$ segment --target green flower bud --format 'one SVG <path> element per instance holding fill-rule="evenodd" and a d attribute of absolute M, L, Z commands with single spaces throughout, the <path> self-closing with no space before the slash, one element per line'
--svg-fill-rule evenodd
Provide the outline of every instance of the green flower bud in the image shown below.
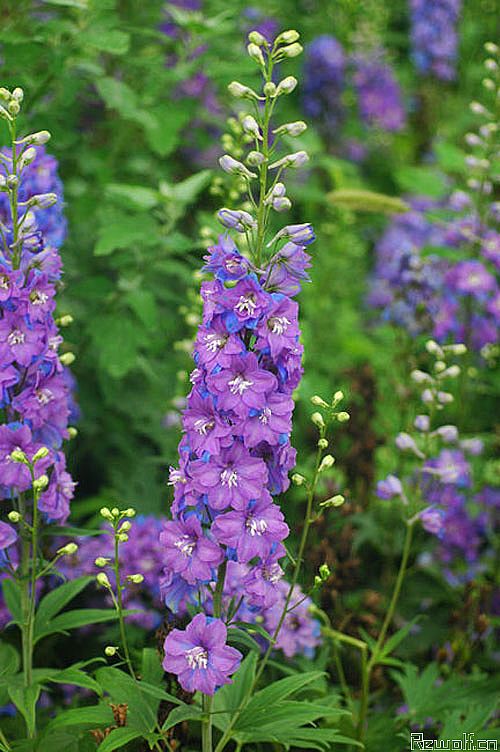
<path fill-rule="evenodd" d="M 338 507 L 344 504 L 345 500 L 345 496 L 338 494 L 322 502 L 318 505 L 322 508 Z"/>
<path fill-rule="evenodd" d="M 100 510 L 100 515 L 105 519 L 109 521 L 113 521 L 113 517 L 112 513 L 108 507 L 102 507 Z"/>
<path fill-rule="evenodd" d="M 143 582 L 144 581 L 144 577 L 142 574 L 138 573 L 137 574 L 129 575 L 126 578 L 128 581 L 134 584 L 139 584 Z"/>
<path fill-rule="evenodd" d="M 105 566 L 111 561 L 109 558 L 100 556 L 96 558 L 94 562 L 96 566 L 101 567 L 101 568 Z"/>
<path fill-rule="evenodd" d="M 96 580 L 99 585 L 108 589 L 112 589 L 111 588 L 110 582 L 107 576 L 104 572 L 101 572 L 96 575 Z"/>
<path fill-rule="evenodd" d="M 323 471 L 332 467 L 335 462 L 335 458 L 332 455 L 328 454 L 323 458 L 319 468 L 319 472 L 323 472 Z"/>
<path fill-rule="evenodd" d="M 290 94 L 296 88 L 298 81 L 294 76 L 288 76 L 279 83 L 276 90 L 276 96 L 283 94 Z"/>
<path fill-rule="evenodd" d="M 326 408 L 328 405 L 325 400 L 323 400 L 320 396 L 316 395 L 315 395 L 311 397 L 311 403 L 315 406 Z"/>
<path fill-rule="evenodd" d="M 49 483 L 49 476 L 43 474 L 37 478 L 33 482 L 33 489 L 38 492 L 40 492 L 46 489 Z"/>
<path fill-rule="evenodd" d="M 126 510 L 124 510 L 123 514 L 127 517 L 131 517 L 131 518 L 135 517 L 136 513 L 136 510 L 133 508 L 129 508 Z"/>
<path fill-rule="evenodd" d="M 8 110 L 11 115 L 16 116 L 20 111 L 20 105 L 18 101 L 14 99 L 12 99 L 8 104 Z"/>
<path fill-rule="evenodd" d="M 298 40 L 300 36 L 299 32 L 295 30 L 287 30 L 278 35 L 276 39 L 276 44 L 285 44 L 287 45 L 292 44 Z"/>
<path fill-rule="evenodd" d="M 306 482 L 306 478 L 302 475 L 298 473 L 294 473 L 291 478 L 292 482 L 297 486 L 301 486 L 305 484 Z"/>
<path fill-rule="evenodd" d="M 11 94 L 9 90 L 4 87 L 0 87 L 0 98 L 4 101 L 9 101 L 11 97 Z"/>
<path fill-rule="evenodd" d="M 279 54 L 284 56 L 288 58 L 294 58 L 298 56 L 302 53 L 303 49 L 302 45 L 298 43 L 294 43 L 280 49 Z"/>
<path fill-rule="evenodd" d="M 265 84 L 263 88 L 263 92 L 266 97 L 275 97 L 277 92 L 277 88 L 274 82 L 270 81 Z"/>
<path fill-rule="evenodd" d="M 19 512 L 13 510 L 9 512 L 8 517 L 9 521 L 13 522 L 11 523 L 16 523 L 20 522 L 22 518 Z"/>
<path fill-rule="evenodd" d="M 78 550 L 78 546 L 75 542 L 71 542 L 69 543 L 63 547 L 58 549 L 57 553 L 61 555 L 74 555 Z"/>
<path fill-rule="evenodd" d="M 22 88 L 18 87 L 17 87 L 13 90 L 12 94 L 12 98 L 19 103 L 23 101 L 24 97 L 24 92 Z"/>
<path fill-rule="evenodd" d="M 68 427 L 68 434 L 70 439 L 71 439 L 75 438 L 78 434 L 78 430 L 74 427 L 70 427 L 72 426 Z"/>
<path fill-rule="evenodd" d="M 323 581 L 327 580 L 331 575 L 331 572 L 329 566 L 325 563 L 319 567 L 319 572 L 320 576 Z"/>
<path fill-rule="evenodd" d="M 244 85 L 236 81 L 232 81 L 228 86 L 228 90 L 230 94 L 236 98 L 240 98 L 259 99 L 257 93 L 253 91 L 250 87 Z"/>
<path fill-rule="evenodd" d="M 10 459 L 15 462 L 24 464 L 28 465 L 29 463 L 28 458 L 24 451 L 20 449 L 14 449 L 10 455 Z"/>
<path fill-rule="evenodd" d="M 120 515 L 120 511 L 117 507 L 113 507 L 111 510 L 111 515 L 112 513 L 113 517 L 119 517 Z"/>
<path fill-rule="evenodd" d="M 248 34 L 248 38 L 249 42 L 260 47 L 263 46 L 267 46 L 267 41 L 265 37 L 259 32 L 254 30 Z"/>
<path fill-rule="evenodd" d="M 253 43 L 250 43 L 247 47 L 247 51 L 250 57 L 261 66 L 264 66 L 265 64 L 264 58 L 260 47 Z"/>
<path fill-rule="evenodd" d="M 118 533 L 117 540 L 120 542 L 126 542 L 129 540 L 129 536 L 125 533 L 120 533 L 119 535 Z"/>
<path fill-rule="evenodd" d="M 120 527 L 119 532 L 120 533 L 124 533 L 128 532 L 131 528 L 132 527 L 131 523 L 127 520 L 125 521 L 124 521 Z"/>
<path fill-rule="evenodd" d="M 115 656 L 118 652 L 118 648 L 115 646 L 106 646 L 104 652 L 106 656 L 111 657 Z"/>
<path fill-rule="evenodd" d="M 66 327 L 70 325 L 74 321 L 73 317 L 69 314 L 66 314 L 57 319 L 57 324 L 61 327 Z"/>
<path fill-rule="evenodd" d="M 326 449 L 327 448 L 329 443 L 327 439 L 325 438 L 320 438 L 317 443 L 317 446 L 322 449 Z"/>
<path fill-rule="evenodd" d="M 341 390 L 337 390 L 333 396 L 332 402 L 332 406 L 334 407 L 341 402 L 344 398 L 344 394 Z"/>
<path fill-rule="evenodd" d="M 49 454 L 49 450 L 47 447 L 43 446 L 37 451 L 33 457 L 33 463 L 35 463 L 42 459 L 46 458 Z"/>
<path fill-rule="evenodd" d="M 350 414 L 347 412 L 344 411 L 337 413 L 336 417 L 339 422 L 347 422 L 350 418 Z"/>
<path fill-rule="evenodd" d="M 12 117 L 8 110 L 4 108 L 4 107 L 0 105 L 0 118 L 4 119 L 10 122 L 12 122 Z"/>
<path fill-rule="evenodd" d="M 67 352 L 63 354 L 62 354 L 59 359 L 62 364 L 66 366 L 70 366 L 75 360 L 76 358 L 73 352 Z"/>
<path fill-rule="evenodd" d="M 311 416 L 311 421 L 312 421 L 314 425 L 321 429 L 325 427 L 325 423 L 322 415 L 318 412 L 314 412 Z"/>

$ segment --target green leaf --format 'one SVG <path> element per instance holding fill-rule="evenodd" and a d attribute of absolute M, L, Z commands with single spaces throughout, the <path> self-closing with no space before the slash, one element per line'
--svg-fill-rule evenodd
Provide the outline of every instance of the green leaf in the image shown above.
<path fill-rule="evenodd" d="M 132 205 L 136 210 L 149 210 L 153 208 L 158 204 L 159 198 L 159 191 L 140 185 L 133 185 L 118 183 L 111 183 L 106 186 L 105 191 L 109 197 L 116 200 L 121 204 L 128 206 Z"/>
<path fill-rule="evenodd" d="M 211 170 L 204 170 L 191 176 L 185 180 L 174 185 L 170 185 L 164 181 L 160 185 L 160 193 L 167 199 L 184 205 L 188 205 L 193 202 L 201 191 L 207 186 L 210 181 L 212 174 Z"/>
<path fill-rule="evenodd" d="M 142 654 L 141 671 L 142 680 L 150 685 L 159 686 L 163 683 L 164 671 L 159 658 L 157 650 L 153 648 L 144 648 Z"/>
<path fill-rule="evenodd" d="M 20 656 L 14 647 L 9 644 L 1 642 L 0 645 L 0 676 L 6 676 L 17 673 L 20 667 Z"/>
<path fill-rule="evenodd" d="M 174 726 L 187 720 L 200 720 L 203 714 L 201 708 L 195 705 L 189 705 L 183 704 L 183 705 L 175 708 L 170 712 L 162 727 L 162 731 L 166 731 Z M 214 716 L 214 721 L 216 720 L 217 716 Z"/>
<path fill-rule="evenodd" d="M 35 685 L 27 687 L 8 686 L 8 693 L 10 698 L 25 719 L 29 735 L 33 734 L 35 726 L 35 711 L 36 703 L 39 697 L 41 689 L 40 685 Z"/>
<path fill-rule="evenodd" d="M 121 213 L 100 227 L 98 234 L 98 239 L 94 251 L 94 255 L 99 256 L 106 256 L 118 249 L 124 249 L 139 243 L 142 247 L 156 243 L 158 238 L 158 228 L 156 223 L 151 217 L 142 215 L 133 215 Z"/>
<path fill-rule="evenodd" d="M 60 585 L 43 597 L 37 609 L 35 620 L 35 638 L 38 631 L 42 630 L 48 626 L 48 622 L 72 600 L 89 584 L 95 581 L 94 577 L 89 576 L 75 579 Z"/>
<path fill-rule="evenodd" d="M 127 722 L 130 727 L 141 733 L 148 733 L 153 731 L 156 725 L 156 716 L 158 704 L 145 697 L 139 682 L 123 672 L 113 667 L 100 668 L 96 673 L 96 679 L 104 690 L 109 693 L 114 703 L 127 703 L 129 707 Z M 155 691 L 159 688 L 153 687 Z"/>
<path fill-rule="evenodd" d="M 404 166 L 396 170 L 394 176 L 397 183 L 403 191 L 411 193 L 415 195 L 424 195 L 433 198 L 439 198 L 444 196 L 447 191 L 446 181 L 442 173 L 425 167 Z"/>
<path fill-rule="evenodd" d="M 149 145 L 152 150 L 161 157 L 165 157 L 175 149 L 179 142 L 180 132 L 191 118 L 191 114 L 188 108 L 174 107 L 168 104 L 164 104 L 152 109 L 150 113 L 153 117 L 152 121 L 145 129 L 145 135 Z"/>
<path fill-rule="evenodd" d="M 1 588 L 6 605 L 12 616 L 14 623 L 19 624 L 22 622 L 21 593 L 19 585 L 15 580 L 9 578 L 2 581 Z"/>
<path fill-rule="evenodd" d="M 260 711 L 266 711 L 277 703 L 282 701 L 286 698 L 295 693 L 324 676 L 324 672 L 314 671 L 315 672 L 300 673 L 293 676 L 283 678 L 269 685 L 255 694 L 240 717 L 240 723 L 248 722 L 253 714 L 256 716 Z"/>
<path fill-rule="evenodd" d="M 138 350 L 142 337 L 140 326 L 129 319 L 125 318 L 121 319 L 111 315 L 101 317 L 100 328 L 92 332 L 102 368 L 114 378 L 122 378 L 137 365 Z"/>
<path fill-rule="evenodd" d="M 47 726 L 48 731 L 57 728 L 69 726 L 109 726 L 114 720 L 112 712 L 109 706 L 104 704 L 100 704 L 94 706 L 78 708 L 68 710 L 60 712 Z"/>
<path fill-rule="evenodd" d="M 100 686 L 94 679 L 84 672 L 74 667 L 70 667 L 59 672 L 50 678 L 50 681 L 55 683 L 66 684 L 82 687 L 89 689 L 96 693 L 97 695 L 102 696 L 102 691 Z"/>
<path fill-rule="evenodd" d="M 242 703 L 246 695 L 254 680 L 258 654 L 254 651 L 250 651 L 241 664 L 236 674 L 232 677 L 234 683 L 225 685 L 218 690 L 214 697 L 213 707 L 214 713 L 214 722 L 220 730 L 225 730 L 232 716 Z"/>
<path fill-rule="evenodd" d="M 84 38 L 84 42 L 98 49 L 111 54 L 122 55 L 128 51 L 130 43 L 130 35 L 122 31 L 115 29 L 102 29 L 90 27 L 86 33 Z"/>
<path fill-rule="evenodd" d="M 126 726 L 114 729 L 101 743 L 98 748 L 99 752 L 110 752 L 123 746 L 133 740 L 141 737 L 141 733 L 134 729 Z"/>
<path fill-rule="evenodd" d="M 115 612 L 109 609 L 76 609 L 58 615 L 47 623 L 46 627 L 41 627 L 35 639 L 35 643 L 47 636 L 54 633 L 60 632 L 64 632 L 84 626 L 116 620 L 117 616 Z M 133 610 L 127 613 L 135 613 Z"/>
<path fill-rule="evenodd" d="M 43 0 L 44 3 L 48 5 L 71 7 L 84 10 L 88 9 L 88 0 Z"/>
<path fill-rule="evenodd" d="M 127 118 L 135 118 L 137 111 L 137 98 L 135 92 L 124 82 L 114 78 L 108 77 L 104 77 L 96 80 L 96 86 L 99 94 L 108 108 L 117 110 L 122 115 Z"/>
<path fill-rule="evenodd" d="M 389 656 L 395 649 L 408 635 L 413 627 L 421 618 L 421 616 L 417 616 L 392 635 L 386 642 L 381 651 L 380 657 L 385 658 Z"/>
<path fill-rule="evenodd" d="M 154 295 L 150 290 L 142 288 L 138 288 L 127 293 L 127 302 L 147 329 L 155 329 L 158 324 L 158 309 Z"/>

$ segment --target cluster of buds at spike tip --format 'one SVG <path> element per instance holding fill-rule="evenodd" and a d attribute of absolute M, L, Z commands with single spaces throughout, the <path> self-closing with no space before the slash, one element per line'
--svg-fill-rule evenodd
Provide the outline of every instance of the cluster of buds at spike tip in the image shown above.
<path fill-rule="evenodd" d="M 319 573 L 315 576 L 313 590 L 315 590 L 319 588 L 329 579 L 331 575 L 331 571 L 328 565 L 325 563 L 320 566 L 318 571 Z"/>
<path fill-rule="evenodd" d="M 335 409 L 344 398 L 344 393 L 338 389 L 335 393 L 330 404 L 318 395 L 311 396 L 311 403 L 316 407 L 320 408 L 326 412 L 328 419 L 334 419 L 341 423 L 350 420 L 350 415 L 345 411 L 337 411 Z M 326 424 L 322 414 L 316 411 L 311 417 L 312 422 L 320 429 L 324 428 Z M 318 443 L 318 446 L 323 446 Z"/>
<path fill-rule="evenodd" d="M 12 122 L 17 115 L 19 114 L 24 96 L 24 92 L 20 87 L 16 87 L 12 92 L 4 87 L 0 87 L 0 107 L 0 118 Z"/>
<path fill-rule="evenodd" d="M 128 508 L 124 510 L 121 510 L 116 507 L 111 508 L 105 507 L 100 508 L 100 515 L 107 521 L 118 525 L 121 520 L 125 518 L 133 518 L 137 512 L 132 508 Z M 127 523 L 123 523 L 122 527 L 127 524 Z M 126 529 L 131 529 L 129 527 Z M 130 522 L 128 525 L 130 526 Z"/>
<path fill-rule="evenodd" d="M 448 357 L 460 357 L 468 351 L 463 343 L 444 345 L 439 344 L 433 340 L 428 340 L 425 346 L 427 353 L 433 357 L 434 361 L 429 371 L 421 369 L 414 369 L 410 375 L 412 380 L 420 390 L 420 397 L 423 403 L 428 406 L 432 405 L 436 410 L 441 410 L 454 400 L 453 394 L 443 389 L 443 381 L 450 379 L 455 379 L 461 374 L 461 367 L 455 363 L 449 364 Z"/>

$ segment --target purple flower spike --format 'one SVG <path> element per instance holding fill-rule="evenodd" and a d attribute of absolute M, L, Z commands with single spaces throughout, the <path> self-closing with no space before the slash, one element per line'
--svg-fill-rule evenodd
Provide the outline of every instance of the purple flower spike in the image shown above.
<path fill-rule="evenodd" d="M 213 619 L 202 614 L 197 614 L 185 630 L 174 629 L 167 637 L 164 644 L 165 656 L 163 663 L 165 671 L 176 674 L 182 688 L 188 692 L 199 691 L 208 695 L 213 695 L 218 687 L 231 683 L 230 675 L 238 669 L 242 656 L 238 650 L 226 645 L 227 631 L 225 624 L 219 619 Z"/>

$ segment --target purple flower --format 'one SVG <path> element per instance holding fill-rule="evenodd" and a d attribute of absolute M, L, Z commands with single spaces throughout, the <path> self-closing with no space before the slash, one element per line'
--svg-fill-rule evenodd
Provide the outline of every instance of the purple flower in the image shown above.
<path fill-rule="evenodd" d="M 273 503 L 270 496 L 266 494 L 260 500 L 251 502 L 244 506 L 239 504 L 237 509 L 218 516 L 211 528 L 214 535 L 219 542 L 235 549 L 240 562 L 246 563 L 258 555 L 264 560 L 269 554 L 274 545 L 280 542 L 288 536 L 289 530 L 282 513 L 278 506 Z"/>
<path fill-rule="evenodd" d="M 433 75 L 442 80 L 452 80 L 455 76 L 455 66 L 457 54 L 457 33 L 456 29 L 462 0 L 410 0 L 412 30 L 411 31 L 412 53 L 414 62 L 418 71 L 423 74 Z"/>
<path fill-rule="evenodd" d="M 15 450 L 22 450 L 30 461 L 41 445 L 34 442 L 29 426 L 17 423 L 0 425 L 0 486 L 7 497 L 9 489 L 15 489 L 16 494 L 25 491 L 31 486 L 31 477 L 29 469 L 25 464 L 12 460 L 11 453 Z M 38 477 L 49 465 L 51 461 L 47 458 L 37 463 L 36 468 Z"/>
<path fill-rule="evenodd" d="M 16 542 L 17 538 L 17 533 L 14 528 L 10 525 L 1 521 L 0 522 L 0 552 L 12 545 Z"/>
<path fill-rule="evenodd" d="M 204 257 L 207 262 L 201 271 L 213 273 L 216 278 L 222 281 L 237 280 L 247 275 L 249 270 L 249 263 L 247 259 L 239 253 L 232 239 L 227 235 L 221 235 L 218 244 L 209 248 L 207 256 Z"/>
<path fill-rule="evenodd" d="M 218 687 L 232 682 L 229 677 L 238 669 L 242 656 L 238 650 L 226 645 L 227 631 L 225 624 L 219 619 L 213 619 L 202 614 L 197 614 L 184 630 L 174 629 L 167 637 L 164 644 L 165 655 L 163 666 L 166 671 L 176 675 L 182 688 L 188 692 L 199 691 L 208 695 L 213 695 Z"/>
<path fill-rule="evenodd" d="M 318 121 L 323 128 L 330 130 L 337 129 L 344 116 L 341 100 L 344 87 L 345 57 L 342 46 L 333 36 L 325 34 L 317 37 L 308 46 L 305 51 L 303 107 L 305 113 L 311 118 Z"/>
<path fill-rule="evenodd" d="M 252 499 L 258 499 L 267 479 L 267 468 L 261 459 L 252 457 L 241 443 L 235 443 L 229 448 L 224 450 L 220 455 L 212 457 L 207 461 L 203 460 L 196 460 L 191 463 L 190 470 L 195 486 L 201 494 L 206 494 L 209 506 L 213 509 L 220 511 L 230 506 L 238 508 Z"/>
<path fill-rule="evenodd" d="M 70 475 L 66 470 L 66 460 L 65 456 L 61 451 L 54 454 L 54 464 L 48 488 L 40 497 L 39 506 L 40 510 L 44 512 L 49 521 L 56 521 L 62 524 L 66 521 L 69 516 L 70 508 L 70 502 L 73 498 L 76 484 Z"/>
<path fill-rule="evenodd" d="M 273 393 L 267 399 L 265 407 L 257 411 L 250 411 L 250 415 L 244 423 L 242 435 L 246 446 L 251 449 L 255 447 L 262 442 L 266 442 L 270 445 L 281 444 L 283 436 L 286 441 L 291 432 L 291 417 L 293 409 L 293 400 L 285 394 Z"/>
<path fill-rule="evenodd" d="M 396 476 L 389 474 L 386 479 L 377 483 L 377 496 L 382 499 L 389 500 L 397 496 L 401 496 L 403 494 L 403 490 L 401 482 Z"/>
<path fill-rule="evenodd" d="M 266 289 L 279 293 L 293 297 L 300 292 L 302 282 L 310 279 L 306 271 L 310 266 L 310 255 L 306 253 L 303 246 L 298 246 L 290 241 L 284 245 L 274 256 L 271 260 L 266 283 Z"/>
<path fill-rule="evenodd" d="M 277 358 L 284 349 L 294 349 L 298 340 L 299 333 L 298 320 L 298 306 L 296 302 L 285 297 L 275 296 L 272 306 L 256 329 L 259 336 L 258 345 L 263 348 L 269 348 L 270 354 L 272 358 Z"/>
<path fill-rule="evenodd" d="M 470 486 L 470 466 L 463 454 L 460 450 L 453 450 L 443 449 L 436 458 L 428 460 L 424 465 L 424 473 L 436 478 L 440 483 L 461 486 Z"/>
<path fill-rule="evenodd" d="M 223 553 L 219 546 L 204 533 L 200 521 L 194 516 L 188 516 L 185 520 L 169 521 L 165 522 L 160 537 L 160 542 L 164 547 L 163 556 L 165 565 L 173 572 L 181 575 L 192 586 L 198 582 L 207 582 L 212 579 L 213 571 L 223 560 Z"/>
<path fill-rule="evenodd" d="M 221 442 L 224 438 L 229 440 L 225 443 L 230 443 L 231 427 L 228 423 L 223 421 L 219 413 L 215 408 L 211 394 L 203 398 L 198 391 L 193 390 L 190 396 L 182 418 L 184 429 L 186 430 L 190 448 L 200 454 L 206 451 L 212 454 L 218 454 L 221 448 Z"/>
<path fill-rule="evenodd" d="M 420 513 L 419 517 L 425 530 L 439 537 L 443 536 L 444 530 L 444 510 L 434 507 L 428 507 Z"/>
<path fill-rule="evenodd" d="M 250 569 L 243 580 L 245 591 L 248 595 L 248 603 L 262 610 L 269 609 L 276 603 L 280 596 L 279 584 L 285 574 L 278 561 L 284 554 L 282 546 L 278 546 L 277 550 L 272 554 Z"/>
<path fill-rule="evenodd" d="M 371 54 L 359 53 L 353 56 L 353 60 L 355 68 L 353 79 L 357 94 L 361 118 L 367 125 L 376 126 L 388 132 L 400 131 L 405 126 L 405 114 L 402 101 L 401 91 L 393 70 L 389 64 L 384 61 L 383 52 L 377 51 Z"/>
<path fill-rule="evenodd" d="M 233 356 L 228 366 L 217 373 L 213 374 L 207 378 L 207 384 L 216 396 L 218 409 L 231 410 L 243 417 L 247 416 L 250 409 L 261 410 L 266 406 L 266 395 L 277 388 L 276 377 L 271 373 L 261 368 L 254 353 L 249 353 L 243 356 Z"/>
<path fill-rule="evenodd" d="M 305 599 L 300 587 L 296 586 L 293 591 L 286 616 L 276 642 L 276 647 L 282 650 L 286 657 L 291 658 L 298 654 L 303 654 L 308 657 L 312 657 L 314 650 L 320 643 L 320 626 L 318 622 L 310 617 L 309 609 L 313 602 L 308 598 Z M 270 634 L 274 633 L 283 610 L 285 600 L 289 587 L 283 580 L 278 586 L 280 593 L 280 598 L 273 607 L 265 611 L 264 626 Z"/>
<path fill-rule="evenodd" d="M 480 261 L 474 260 L 458 262 L 450 271 L 447 276 L 446 280 L 450 287 L 458 293 L 472 295 L 479 298 L 496 290 L 496 282 L 494 276 L 488 272 Z"/>

